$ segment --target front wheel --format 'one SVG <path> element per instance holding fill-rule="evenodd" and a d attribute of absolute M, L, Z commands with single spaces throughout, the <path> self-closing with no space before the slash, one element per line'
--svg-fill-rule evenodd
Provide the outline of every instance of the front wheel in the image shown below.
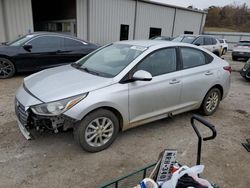
<path fill-rule="evenodd" d="M 0 79 L 3 79 L 12 77 L 15 73 L 15 67 L 13 63 L 9 60 L 5 58 L 0 58 Z"/>
<path fill-rule="evenodd" d="M 217 109 L 219 105 L 221 97 L 221 93 L 219 89 L 217 88 L 212 88 L 206 95 L 200 108 L 201 113 L 204 115 L 208 116 L 213 114 Z"/>
<path fill-rule="evenodd" d="M 118 135 L 119 127 L 119 122 L 116 116 L 111 111 L 104 109 L 100 109 L 93 112 L 92 112 L 88 115 L 81 121 L 79 125 L 74 128 L 74 138 L 80 145 L 83 149 L 89 152 L 98 152 L 107 148 L 111 145 L 117 136 Z"/>
<path fill-rule="evenodd" d="M 227 49 L 225 48 L 223 48 L 222 55 L 225 55 L 227 51 Z"/>

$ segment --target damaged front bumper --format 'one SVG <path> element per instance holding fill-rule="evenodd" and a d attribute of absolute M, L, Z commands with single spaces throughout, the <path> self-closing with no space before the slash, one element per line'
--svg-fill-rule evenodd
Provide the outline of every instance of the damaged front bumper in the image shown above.
<path fill-rule="evenodd" d="M 32 139 L 31 134 L 25 127 L 25 125 L 24 127 L 18 119 L 17 118 L 17 123 L 20 130 L 24 137 L 28 140 Z"/>
<path fill-rule="evenodd" d="M 33 130 L 40 133 L 50 131 L 57 133 L 59 132 L 59 129 L 66 130 L 72 128 L 73 126 L 76 122 L 77 121 L 65 115 L 53 116 L 48 116 L 50 117 L 44 116 L 40 116 L 33 113 L 29 108 L 27 110 L 17 99 L 15 102 L 15 110 L 17 119 L 17 123 L 20 130 L 24 137 L 28 140 L 34 138 Z"/>

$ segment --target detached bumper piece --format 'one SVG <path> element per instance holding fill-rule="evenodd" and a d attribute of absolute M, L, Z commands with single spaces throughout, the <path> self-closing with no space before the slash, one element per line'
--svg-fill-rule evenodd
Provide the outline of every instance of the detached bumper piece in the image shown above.
<path fill-rule="evenodd" d="M 17 123 L 21 132 L 26 139 L 28 140 L 32 139 L 31 134 L 25 127 L 25 126 L 22 125 L 18 119 L 17 122 Z"/>
<path fill-rule="evenodd" d="M 28 140 L 30 140 L 32 138 L 31 134 L 27 129 L 26 127 L 28 123 L 28 118 L 29 114 L 28 113 L 25 109 L 25 108 L 21 103 L 16 100 L 15 101 L 15 110 L 17 118 L 17 123 L 20 130 L 24 137 Z"/>
<path fill-rule="evenodd" d="M 29 110 L 30 109 L 26 110 L 25 108 L 21 103 L 16 100 L 15 112 L 16 112 L 18 126 L 21 132 L 26 139 L 29 140 L 33 138 L 35 134 L 31 134 L 36 132 L 33 131 L 39 132 L 39 133 L 51 131 L 55 133 L 58 133 L 60 128 L 62 128 L 62 130 L 66 130 L 73 127 L 75 120 L 63 115 L 50 117 L 48 116 L 40 116 L 36 115 Z"/>

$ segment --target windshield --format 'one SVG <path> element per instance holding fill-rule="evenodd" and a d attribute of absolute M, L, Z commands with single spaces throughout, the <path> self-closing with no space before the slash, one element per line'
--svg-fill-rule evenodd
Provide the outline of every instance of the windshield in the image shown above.
<path fill-rule="evenodd" d="M 112 44 L 97 51 L 92 54 L 89 55 L 82 59 L 77 62 L 78 67 L 77 68 L 85 70 L 87 72 L 91 73 L 105 77 L 113 77 L 117 75 L 119 73 L 129 64 L 144 51 L 147 49 L 146 47 L 138 46 L 123 44 Z"/>
<path fill-rule="evenodd" d="M 32 38 L 34 35 L 26 35 L 24 36 L 19 38 L 11 42 L 7 43 L 8 46 L 19 46 L 23 44 Z"/>
<path fill-rule="evenodd" d="M 187 36 L 183 38 L 182 42 L 187 43 L 191 43 L 197 38 L 194 36 Z"/>
<path fill-rule="evenodd" d="M 181 42 L 183 38 L 183 36 L 179 36 L 175 38 L 171 41 L 177 42 Z"/>

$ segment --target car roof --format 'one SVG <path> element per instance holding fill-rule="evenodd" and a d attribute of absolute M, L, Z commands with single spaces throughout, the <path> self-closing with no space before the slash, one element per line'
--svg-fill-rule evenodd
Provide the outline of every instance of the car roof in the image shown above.
<path fill-rule="evenodd" d="M 210 35 L 200 35 L 186 34 L 182 34 L 178 36 L 189 37 L 202 37 L 200 36 L 205 37 L 211 37 L 217 39 L 219 39 L 217 37 Z"/>
<path fill-rule="evenodd" d="M 139 46 L 145 47 L 149 48 L 147 47 L 158 46 L 166 46 L 164 47 L 173 46 L 193 46 L 195 45 L 180 42 L 176 42 L 160 40 L 129 40 L 125 41 L 121 41 L 113 43 L 115 44 L 123 44 Z"/>
<path fill-rule="evenodd" d="M 52 32 L 32 32 L 34 33 L 30 33 L 26 35 L 41 36 L 50 35 L 59 36 L 63 37 L 70 38 L 78 40 L 85 42 L 87 42 L 83 40 L 78 38 L 71 35 L 64 34 L 60 33 Z"/>

